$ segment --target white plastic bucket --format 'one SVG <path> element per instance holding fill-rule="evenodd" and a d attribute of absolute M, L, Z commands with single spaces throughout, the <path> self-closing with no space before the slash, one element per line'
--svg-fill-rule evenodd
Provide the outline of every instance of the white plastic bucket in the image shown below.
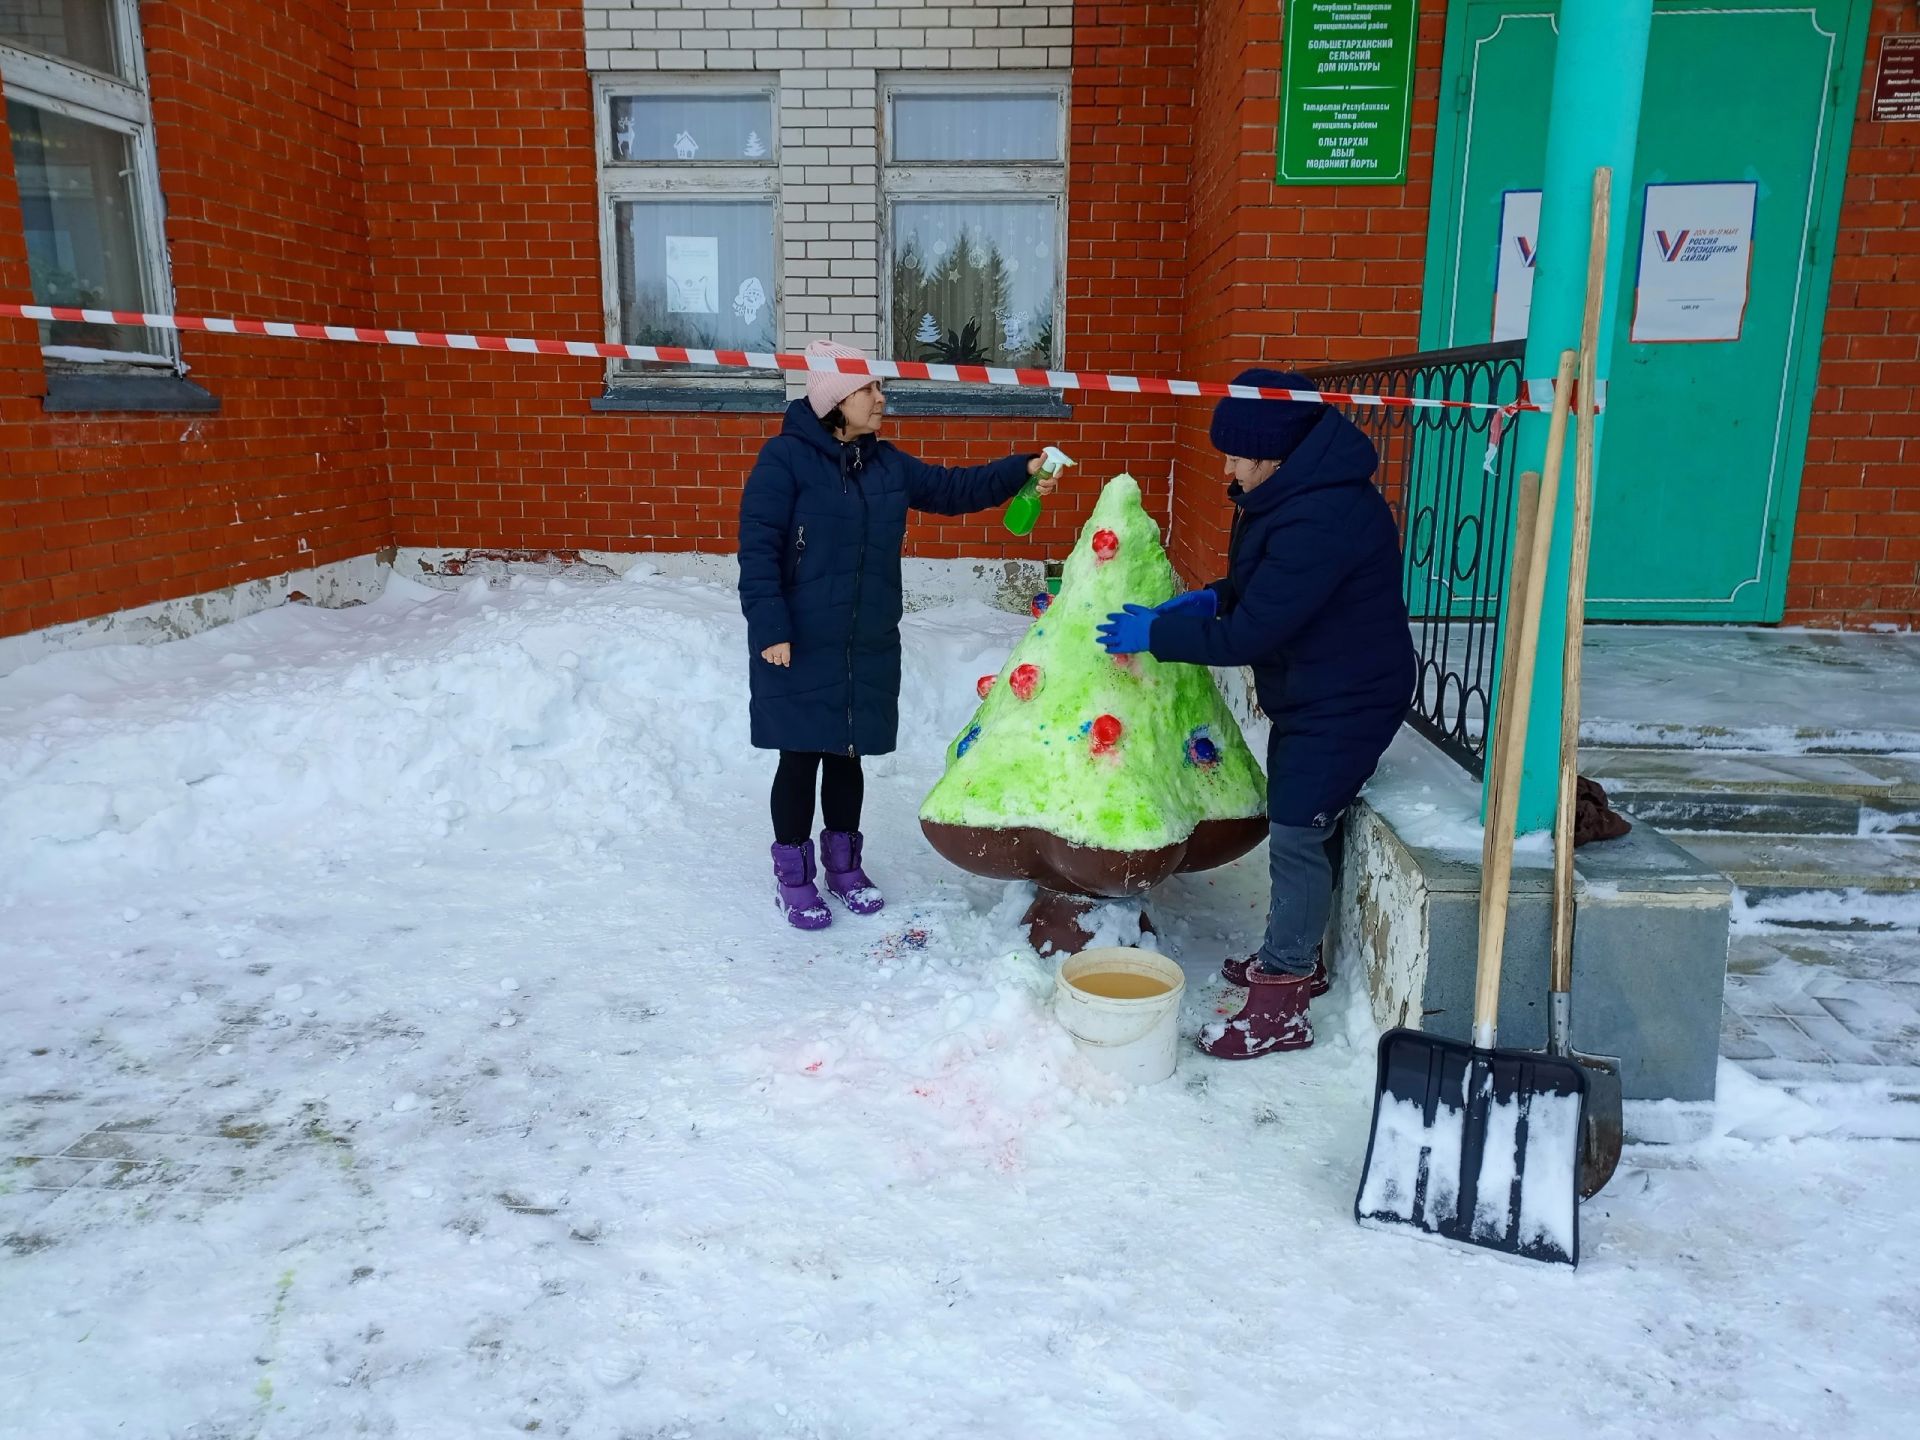
<path fill-rule="evenodd" d="M 1065 959 L 1056 974 L 1055 1014 L 1082 1052 L 1098 1069 L 1134 1085 L 1149 1085 L 1165 1080 L 1175 1072 L 1178 1012 L 1184 989 L 1184 976 L 1179 966 L 1157 953 L 1127 946 L 1089 949 Z M 1113 998 L 1082 991 L 1074 983 L 1079 977 L 1112 972 L 1151 977 L 1171 987 L 1163 993 L 1141 998 Z"/>

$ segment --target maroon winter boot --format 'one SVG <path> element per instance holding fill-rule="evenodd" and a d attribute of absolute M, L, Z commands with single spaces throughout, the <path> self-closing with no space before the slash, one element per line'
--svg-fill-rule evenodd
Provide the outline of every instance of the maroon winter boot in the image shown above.
<path fill-rule="evenodd" d="M 1308 1013 L 1312 977 L 1304 975 L 1269 974 L 1254 966 L 1247 971 L 1247 998 L 1242 1010 L 1230 1020 L 1214 1022 L 1203 1026 L 1196 1045 L 1205 1053 L 1219 1059 L 1246 1059 L 1276 1051 L 1305 1049 L 1313 1043 L 1313 1032 Z"/>
<path fill-rule="evenodd" d="M 806 841 L 797 846 L 775 843 L 771 848 L 777 890 L 776 903 L 793 927 L 808 931 L 820 930 L 831 924 L 832 914 L 819 894 L 815 882 L 816 873 L 812 841 Z"/>
<path fill-rule="evenodd" d="M 1230 985 L 1244 988 L 1248 985 L 1247 976 L 1248 969 L 1257 958 L 1257 954 L 1243 959 L 1230 959 L 1223 963 L 1221 973 Z M 1330 987 L 1330 979 L 1321 948 L 1316 946 L 1314 966 L 1310 976 L 1312 997 L 1317 998 L 1327 993 Z"/>
<path fill-rule="evenodd" d="M 864 916 L 878 913 L 884 906 L 884 898 L 862 869 L 863 835 L 858 831 L 822 830 L 820 837 L 820 862 L 826 878 L 828 893 L 846 905 L 851 913 Z"/>

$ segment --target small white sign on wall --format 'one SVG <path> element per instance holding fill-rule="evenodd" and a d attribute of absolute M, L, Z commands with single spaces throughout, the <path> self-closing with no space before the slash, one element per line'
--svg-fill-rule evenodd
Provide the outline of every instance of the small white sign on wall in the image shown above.
<path fill-rule="evenodd" d="M 719 314 L 719 275 L 718 238 L 711 236 L 683 236 L 667 235 L 665 239 L 665 265 L 668 313 L 677 314 Z"/>
<path fill-rule="evenodd" d="M 1496 269 L 1491 339 L 1496 342 L 1526 338 L 1530 320 L 1531 294 L 1538 240 L 1541 196 L 1540 190 L 1513 190 L 1503 193 L 1500 244 Z"/>
<path fill-rule="evenodd" d="M 1753 182 L 1647 184 L 1631 340 L 1636 343 L 1707 343 L 1739 340 L 1749 293 L 1757 187 Z"/>

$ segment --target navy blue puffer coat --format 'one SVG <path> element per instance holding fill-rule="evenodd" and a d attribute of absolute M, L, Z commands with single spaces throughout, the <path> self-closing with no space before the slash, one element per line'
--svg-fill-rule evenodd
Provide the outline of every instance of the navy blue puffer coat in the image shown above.
<path fill-rule="evenodd" d="M 1228 576 L 1212 586 L 1221 599 L 1219 618 L 1175 614 L 1153 620 L 1150 649 L 1159 660 L 1253 669 L 1258 701 L 1272 723 L 1267 762 L 1270 821 L 1291 826 L 1326 825 L 1355 798 L 1394 736 L 1414 696 L 1417 665 L 1402 588 L 1400 543 L 1390 508 L 1372 481 L 1378 455 L 1369 439 L 1343 415 L 1329 407 L 1275 474 L 1250 491 L 1229 490 L 1237 509 L 1230 542 Z"/>
<path fill-rule="evenodd" d="M 802 397 L 788 407 L 781 433 L 763 445 L 741 497 L 739 542 L 739 591 L 748 626 L 752 744 L 757 748 L 875 756 L 895 749 L 901 676 L 902 550 L 908 509 L 956 516 L 1006 503 L 1026 481 L 1030 456 L 1016 456 L 974 469 L 930 466 L 871 436 L 843 445 L 825 428 Z M 763 650 L 780 643 L 792 644 L 792 665 L 780 668 L 760 658 Z"/>

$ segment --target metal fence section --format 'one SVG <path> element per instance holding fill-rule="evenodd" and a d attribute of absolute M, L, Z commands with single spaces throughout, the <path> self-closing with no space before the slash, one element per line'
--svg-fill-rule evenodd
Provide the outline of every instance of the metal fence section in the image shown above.
<path fill-rule="evenodd" d="M 1493 444 L 1494 411 L 1360 406 L 1341 407 L 1372 439 L 1381 455 L 1378 483 L 1395 511 L 1403 542 L 1405 587 L 1420 664 L 1417 692 L 1411 699 L 1409 721 L 1477 778 L 1483 774 L 1517 483 L 1515 440 L 1519 426 L 1508 422 Z M 1514 341 L 1322 367 L 1305 372 L 1323 388 L 1401 396 L 1508 403 L 1521 395 L 1524 342 Z"/>

